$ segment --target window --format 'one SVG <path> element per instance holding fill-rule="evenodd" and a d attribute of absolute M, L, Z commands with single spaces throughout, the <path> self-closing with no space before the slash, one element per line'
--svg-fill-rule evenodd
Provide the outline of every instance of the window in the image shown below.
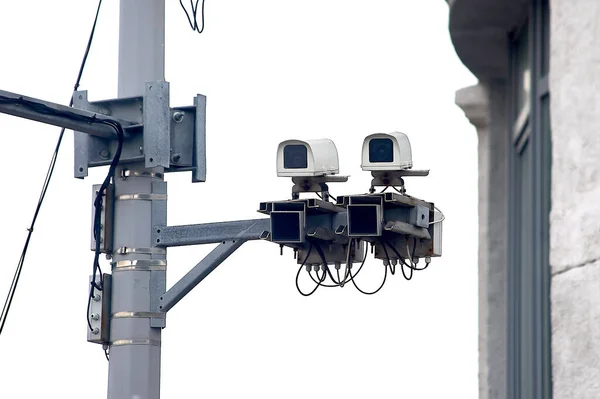
<path fill-rule="evenodd" d="M 549 0 L 533 0 L 528 19 L 520 28 L 511 35 L 511 124 L 512 128 L 510 152 L 509 251 L 508 290 L 508 397 L 516 399 L 549 399 L 552 395 L 550 347 L 549 243 L 550 177 L 551 156 L 550 147 L 550 118 L 548 81 L 549 61 Z"/>

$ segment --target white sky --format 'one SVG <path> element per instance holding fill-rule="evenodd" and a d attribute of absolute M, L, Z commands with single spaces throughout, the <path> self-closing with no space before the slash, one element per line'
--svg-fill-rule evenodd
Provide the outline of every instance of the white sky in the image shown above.
<path fill-rule="evenodd" d="M 445 212 L 443 256 L 409 282 L 398 273 L 377 296 L 367 297 L 353 289 L 320 289 L 310 299 L 299 296 L 293 283 L 297 268 L 289 250 L 279 258 L 279 247 L 263 242 L 247 243 L 170 312 L 163 335 L 162 398 L 255 398 L 477 398 L 477 136 L 454 101 L 455 90 L 477 82 L 456 57 L 447 32 L 448 8 L 444 0 L 309 0 L 301 2 L 266 0 L 206 0 L 206 32 L 199 36 L 191 31 L 177 0 L 167 0 L 166 78 L 171 84 L 171 105 L 190 105 L 195 93 L 208 95 L 208 183 L 192 185 L 189 173 L 169 176 L 169 225 L 253 218 L 260 201 L 288 199 L 292 181 L 275 177 L 276 144 L 286 139 L 330 137 L 338 146 L 341 173 L 351 175 L 349 183 L 330 185 L 334 195 L 362 193 L 369 189 L 370 175 L 360 170 L 360 152 L 363 138 L 370 133 L 400 130 L 410 135 L 415 168 L 432 170 L 429 178 L 407 178 L 408 193 L 436 203 Z M 53 180 L 40 216 L 8 322 L 0 340 L 0 398 L 60 397 L 93 399 L 106 397 L 107 364 L 100 346 L 86 343 L 86 298 L 93 254 L 89 251 L 92 183 L 100 183 L 107 169 L 94 169 L 85 181 L 73 179 L 72 133 L 67 133 Z M 0 89 L 67 104 L 90 28 L 97 1 L 56 0 L 4 1 L 0 6 Z M 0 199 L 0 232 L 3 251 L 0 272 L 0 299 L 4 302 L 59 129 L 8 116 L 0 116 L 4 173 Z M 91 100 L 116 97 L 118 0 L 105 0 L 81 88 L 89 90 Z M 169 250 L 169 284 L 173 284 L 212 248 L 208 246 Z M 363 276 L 365 289 L 376 287 L 381 275 L 380 262 L 370 261 Z"/>

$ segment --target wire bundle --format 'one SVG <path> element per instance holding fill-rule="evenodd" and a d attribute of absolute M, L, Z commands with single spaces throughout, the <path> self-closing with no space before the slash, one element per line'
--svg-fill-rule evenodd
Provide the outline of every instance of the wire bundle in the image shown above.
<path fill-rule="evenodd" d="M 372 295 L 378 293 L 386 283 L 388 274 L 388 268 L 391 275 L 395 275 L 397 267 L 393 264 L 387 248 L 391 249 L 400 265 L 403 276 L 407 280 L 411 280 L 413 276 L 414 271 L 420 271 L 424 270 L 430 265 L 428 261 L 423 268 L 418 268 L 414 262 L 414 257 L 417 245 L 416 238 L 413 238 L 413 247 L 411 252 L 408 242 L 410 237 L 406 236 L 406 249 L 409 257 L 403 257 L 399 252 L 389 241 L 382 239 L 380 242 L 386 256 L 386 261 L 382 282 L 376 290 L 370 292 L 362 289 L 357 285 L 356 277 L 364 267 L 368 252 L 368 248 L 366 245 L 363 258 L 361 264 L 356 272 L 352 273 L 352 268 L 353 260 L 351 255 L 353 246 L 358 247 L 359 239 L 351 239 L 347 246 L 346 265 L 343 280 L 340 275 L 340 267 L 336 266 L 337 279 L 332 273 L 329 267 L 324 253 L 319 243 L 313 240 L 309 241 L 309 247 L 305 257 L 298 270 L 296 277 L 296 287 L 299 293 L 304 296 L 311 296 L 320 286 L 329 288 L 336 287 L 342 287 L 351 282 L 358 291 L 366 295 Z M 305 268 L 312 281 L 315 283 L 315 287 L 309 292 L 302 291 L 299 284 L 299 279 L 301 272 Z M 317 251 L 322 262 L 319 266 L 305 265 L 312 252 L 313 248 Z M 331 283 L 325 283 L 328 277 Z"/>
<path fill-rule="evenodd" d="M 202 0 L 201 7 L 201 27 L 198 26 L 197 15 L 198 10 L 199 0 L 194 1 L 190 0 L 190 3 L 192 11 L 192 17 L 188 12 L 188 11 L 181 0 L 179 0 L 181 6 L 187 18 L 189 24 L 192 29 L 200 34 L 204 31 L 205 22 L 204 19 L 204 10 L 205 0 Z"/>

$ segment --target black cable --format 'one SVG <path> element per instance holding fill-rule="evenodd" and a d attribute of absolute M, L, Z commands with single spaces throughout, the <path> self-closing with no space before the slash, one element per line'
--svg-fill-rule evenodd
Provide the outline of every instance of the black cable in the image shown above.
<path fill-rule="evenodd" d="M 381 241 L 382 247 L 385 253 L 388 264 L 386 267 L 389 267 L 392 275 L 395 275 L 396 268 L 395 267 L 391 262 L 388 251 L 387 250 L 385 241 Z"/>
<path fill-rule="evenodd" d="M 0 318 L 0 334 L 2 333 L 8 313 L 10 309 L 22 270 L 33 231 L 44 199 L 55 168 L 58 154 L 64 134 L 66 129 L 62 128 L 53 153 L 42 188 L 30 227 L 27 229 L 28 233 L 9 291 Z M 93 39 L 102 2 L 102 0 L 99 1 L 93 24 L 78 74 L 74 88 L 74 92 L 78 89 L 87 60 Z M 72 96 L 68 106 L 74 104 Z"/>
<path fill-rule="evenodd" d="M 348 274 L 353 277 L 356 277 L 360 272 L 365 264 L 368 253 L 368 244 L 365 244 L 365 252 L 360 266 L 357 271 L 353 276 L 351 273 L 350 267 L 349 269 L 348 266 L 348 262 L 346 265 L 347 270 L 346 271 L 347 276 L 345 278 L 345 283 L 346 283 L 350 280 L 347 280 L 348 276 Z"/>
<path fill-rule="evenodd" d="M 96 123 L 105 124 L 112 127 L 116 131 L 118 139 L 118 146 L 110 165 L 109 170 L 98 192 L 94 201 L 94 224 L 93 228 L 95 243 L 94 259 L 93 264 L 92 278 L 90 282 L 90 290 L 88 300 L 88 306 L 86 311 L 88 326 L 92 331 L 91 322 L 89 316 L 89 308 L 91 299 L 93 298 L 95 289 L 103 291 L 103 274 L 99 262 L 100 252 L 100 244 L 102 204 L 107 188 L 115 174 L 116 168 L 119 162 L 122 151 L 124 139 L 124 134 L 122 126 L 119 123 L 111 121 L 96 120 Z M 96 284 L 96 276 L 98 273 L 100 284 Z"/>
<path fill-rule="evenodd" d="M 304 296 L 307 297 L 313 294 L 319 286 L 319 284 L 317 284 L 313 290 L 309 293 L 305 293 L 300 289 L 299 284 L 299 278 L 300 274 L 306 263 L 312 251 L 312 244 L 310 244 L 308 252 L 304 260 L 298 270 L 295 281 L 296 285 L 296 287 L 299 293 Z M 309 274 L 310 276 L 310 271 Z M 311 277 L 312 279 L 312 274 Z"/>
<path fill-rule="evenodd" d="M 350 276 L 350 280 L 358 291 L 366 295 L 371 295 L 375 294 L 381 290 L 385 284 L 385 283 L 387 279 L 387 272 L 388 268 L 387 266 L 385 267 L 384 276 L 383 280 L 380 286 L 376 290 L 372 292 L 368 292 L 364 291 L 358 287 L 355 281 L 355 278 L 362 269 L 365 263 L 368 252 L 368 245 L 365 249 L 365 252 L 364 257 L 362 263 L 357 272 L 353 275 L 351 271 L 348 270 Z M 389 261 L 389 256 L 388 258 L 388 263 Z M 387 251 L 386 254 L 387 256 Z"/>
<path fill-rule="evenodd" d="M 386 266 L 384 269 L 384 277 L 382 282 L 380 286 L 376 290 L 372 292 L 368 292 L 364 291 L 358 287 L 354 279 L 356 275 L 352 275 L 350 272 L 351 278 L 351 280 L 356 289 L 360 292 L 366 295 L 373 295 L 380 291 L 383 287 L 385 284 L 387 277 L 387 273 L 388 269 Z"/>
<path fill-rule="evenodd" d="M 190 0 L 190 3 L 192 11 L 192 18 L 184 5 L 182 0 L 179 0 L 181 6 L 184 11 L 189 24 L 193 31 L 197 31 L 200 35 L 204 31 L 205 23 L 204 14 L 205 16 L 204 8 L 205 4 L 205 0 L 202 0 L 201 9 L 201 29 L 198 25 L 197 16 L 199 0 L 196 0 L 195 5 L 193 1 L 194 0 Z"/>

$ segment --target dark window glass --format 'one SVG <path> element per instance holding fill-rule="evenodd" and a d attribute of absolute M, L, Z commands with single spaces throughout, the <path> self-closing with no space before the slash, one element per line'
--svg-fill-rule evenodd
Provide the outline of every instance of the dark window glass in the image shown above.
<path fill-rule="evenodd" d="M 550 47 L 550 19 L 549 0 L 542 0 L 541 11 L 542 35 L 541 39 L 542 43 L 542 55 L 541 76 L 547 76 L 549 69 Z"/>
<path fill-rule="evenodd" d="M 307 150 L 306 146 L 302 145 L 286 145 L 284 148 L 284 169 L 304 169 L 308 167 Z"/>
<path fill-rule="evenodd" d="M 378 139 L 376 138 L 370 140 L 369 145 L 369 162 L 373 163 L 394 162 L 393 145 L 393 140 L 386 138 L 382 138 Z"/>

